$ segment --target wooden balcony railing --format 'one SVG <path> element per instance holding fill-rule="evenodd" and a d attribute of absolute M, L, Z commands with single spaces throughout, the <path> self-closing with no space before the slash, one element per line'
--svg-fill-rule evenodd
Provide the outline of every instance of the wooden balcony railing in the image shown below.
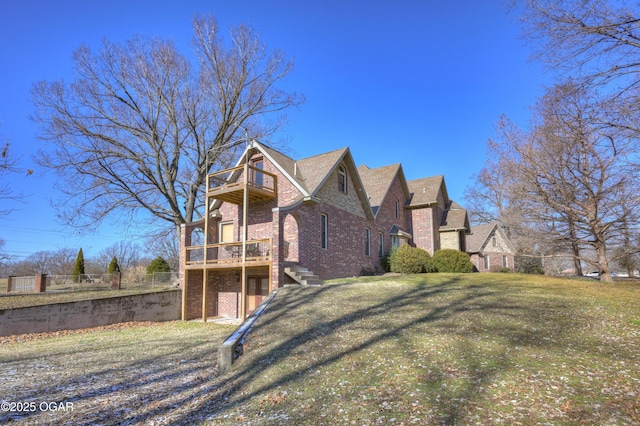
<path fill-rule="evenodd" d="M 242 242 L 227 243 L 211 244 L 207 245 L 207 254 L 206 265 L 232 266 L 241 266 L 243 261 L 242 250 Z M 261 239 L 259 240 L 248 240 L 246 243 L 246 255 L 244 259 L 246 263 L 251 263 L 271 261 L 272 248 L 271 239 Z M 197 246 L 186 246 L 186 266 L 204 266 L 204 244 Z"/>
<path fill-rule="evenodd" d="M 247 189 L 249 202 L 260 201 L 275 198 L 277 191 L 277 177 L 273 174 L 249 165 L 244 165 L 207 175 L 207 196 L 236 204 L 243 204 L 244 196 L 244 189 Z"/>

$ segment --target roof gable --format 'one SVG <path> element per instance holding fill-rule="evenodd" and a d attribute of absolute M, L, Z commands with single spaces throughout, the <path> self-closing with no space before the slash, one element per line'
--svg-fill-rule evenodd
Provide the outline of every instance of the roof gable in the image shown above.
<path fill-rule="evenodd" d="M 443 175 L 440 175 L 412 180 L 407 182 L 408 187 L 411 194 L 411 200 L 408 207 L 418 207 L 438 204 L 439 196 L 441 194 L 445 207 L 449 202 L 449 200 Z"/>
<path fill-rule="evenodd" d="M 344 148 L 339 150 L 329 152 L 300 160 L 297 162 L 298 168 L 305 183 L 311 197 L 315 197 L 323 187 L 327 184 L 329 179 L 337 169 L 340 164 L 344 164 L 364 213 L 368 219 L 374 219 L 373 212 L 363 184 L 355 164 L 349 148 Z"/>
<path fill-rule="evenodd" d="M 310 195 L 312 196 L 317 193 L 320 188 L 326 181 L 332 172 L 338 165 L 349 151 L 347 147 L 338 150 L 305 158 L 297 161 L 298 172 L 304 181 Z"/>
<path fill-rule="evenodd" d="M 285 155 L 254 140 L 247 143 L 245 150 L 236 163 L 236 167 L 243 165 L 254 155 L 258 152 L 265 156 L 274 167 L 282 173 L 282 175 L 292 183 L 300 193 L 302 198 L 310 196 L 303 180 L 296 176 L 296 161 Z M 229 181 L 236 181 L 242 172 L 238 170 L 229 176 Z M 224 203 L 220 200 L 214 200 L 210 208 L 213 209 L 218 208 Z"/>
<path fill-rule="evenodd" d="M 469 233 L 467 236 L 467 251 L 470 253 L 477 253 L 483 251 L 487 245 L 490 238 L 494 235 L 499 234 L 501 238 L 512 252 L 515 252 L 513 245 L 500 225 L 496 222 L 489 223 L 472 226 Z"/>
<path fill-rule="evenodd" d="M 376 215 L 384 201 L 392 186 L 395 179 L 399 180 L 405 194 L 405 199 L 409 199 L 410 194 L 402 168 L 401 164 L 395 164 L 372 169 L 365 165 L 361 165 L 358 170 L 369 200 L 369 202 L 374 213 Z"/>

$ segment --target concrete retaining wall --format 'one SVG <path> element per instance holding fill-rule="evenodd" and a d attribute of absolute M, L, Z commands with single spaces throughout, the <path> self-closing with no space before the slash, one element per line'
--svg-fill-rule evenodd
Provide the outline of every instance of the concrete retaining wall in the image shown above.
<path fill-rule="evenodd" d="M 86 328 L 130 321 L 164 321 L 177 320 L 181 318 L 181 289 L 159 292 L 64 303 L 12 309 L 0 310 L 0 336 L 5 336 L 21 334 Z"/>

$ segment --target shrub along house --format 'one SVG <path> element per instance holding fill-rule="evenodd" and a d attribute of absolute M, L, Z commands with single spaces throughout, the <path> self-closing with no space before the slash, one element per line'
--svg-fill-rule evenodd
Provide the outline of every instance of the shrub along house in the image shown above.
<path fill-rule="evenodd" d="M 424 249 L 431 253 L 441 248 L 453 248 L 464 251 L 469 227 L 466 211 L 448 198 L 443 176 L 407 181 L 400 164 L 372 169 L 364 165 L 356 168 L 350 150 L 346 148 L 299 160 L 295 160 L 258 142 L 249 143 L 236 167 L 208 175 L 206 191 L 207 214 L 199 221 L 184 225 L 181 234 L 181 271 L 183 294 L 183 319 L 205 318 L 218 316 L 243 318 L 254 310 L 269 292 L 286 284 L 317 284 L 327 279 L 380 272 L 382 259 L 390 247 L 408 243 Z"/>

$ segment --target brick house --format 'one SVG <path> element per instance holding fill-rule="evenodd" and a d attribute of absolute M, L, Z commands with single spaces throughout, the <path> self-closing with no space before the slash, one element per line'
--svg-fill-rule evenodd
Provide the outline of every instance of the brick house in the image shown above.
<path fill-rule="evenodd" d="M 400 164 L 372 169 L 364 165 L 356 167 L 350 151 L 346 148 L 298 160 L 293 159 L 254 140 L 249 145 L 234 168 L 207 176 L 206 199 L 208 212 L 203 219 L 183 226 L 181 234 L 181 271 L 183 295 L 183 319 L 215 317 L 246 317 L 273 289 L 289 284 L 314 284 L 326 279 L 382 272 L 381 261 L 390 247 L 408 243 L 433 253 L 440 248 L 453 248 L 466 251 L 466 235 L 471 230 L 465 210 L 448 198 L 443 175 L 407 181 Z"/>
<path fill-rule="evenodd" d="M 491 223 L 483 224 L 471 227 L 470 231 L 466 237 L 468 246 L 467 251 L 471 257 L 471 261 L 479 272 L 494 271 L 498 271 L 504 268 L 514 269 L 514 258 L 515 250 L 511 242 L 501 227 L 495 222 Z"/>

